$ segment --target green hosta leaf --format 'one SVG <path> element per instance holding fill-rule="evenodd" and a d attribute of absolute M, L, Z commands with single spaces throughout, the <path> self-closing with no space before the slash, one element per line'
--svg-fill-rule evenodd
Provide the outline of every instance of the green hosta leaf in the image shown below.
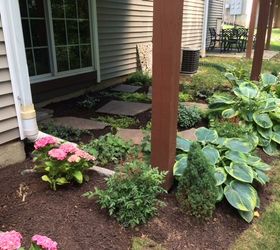
<path fill-rule="evenodd" d="M 256 172 L 256 176 L 255 178 L 260 184 L 265 185 L 268 181 L 269 183 L 269 178 L 264 172 L 257 169 L 255 170 Z"/>
<path fill-rule="evenodd" d="M 280 119 L 280 111 L 277 110 L 276 112 L 270 112 L 270 116 L 273 120 L 277 120 L 279 123 Z"/>
<path fill-rule="evenodd" d="M 217 141 L 218 136 L 217 132 L 214 130 L 208 129 L 204 127 L 202 127 L 197 129 L 195 134 L 197 138 L 197 139 L 199 142 L 203 142 L 204 143 L 209 142 L 213 143 L 216 139 Z"/>
<path fill-rule="evenodd" d="M 276 108 L 277 110 L 277 104 L 275 100 L 275 98 L 271 98 L 267 99 L 261 102 L 259 108 L 257 109 L 263 112 L 265 111 L 268 112 L 275 111 Z"/>
<path fill-rule="evenodd" d="M 270 140 L 272 136 L 272 128 L 269 128 L 267 129 L 257 126 L 257 130 L 260 135 L 264 138 Z"/>
<path fill-rule="evenodd" d="M 251 144 L 253 148 L 253 149 L 257 147 L 259 143 L 259 137 L 258 133 L 248 133 L 250 134 L 246 134 L 244 137 L 244 139 L 250 143 L 251 143 Z"/>
<path fill-rule="evenodd" d="M 275 132 L 275 130 L 272 134 L 271 140 L 279 144 L 280 144 L 280 132 L 279 131 Z"/>
<path fill-rule="evenodd" d="M 258 135 L 259 141 L 258 145 L 264 147 L 268 146 L 270 144 L 271 140 L 272 139 L 267 139 L 263 138 L 260 134 Z"/>
<path fill-rule="evenodd" d="M 254 168 L 262 171 L 269 171 L 271 168 L 271 166 L 261 161 L 257 162 L 253 164 L 251 164 Z"/>
<path fill-rule="evenodd" d="M 269 155 L 272 156 L 274 156 L 278 155 L 277 144 L 275 142 L 271 141 L 269 145 L 265 147 L 263 147 L 264 152 Z"/>
<path fill-rule="evenodd" d="M 238 151 L 234 151 L 230 150 L 225 153 L 225 158 L 226 158 L 234 162 L 239 163 L 246 163 L 248 158 L 245 154 Z"/>
<path fill-rule="evenodd" d="M 225 170 L 228 171 L 226 172 L 236 179 L 242 182 L 251 183 L 253 182 L 254 174 L 254 173 L 251 167 L 244 163 L 237 163 L 233 162 L 229 165 L 231 166 L 225 166 Z"/>
<path fill-rule="evenodd" d="M 174 176 L 178 177 L 182 176 L 184 172 L 187 168 L 188 164 L 188 157 L 183 157 L 178 161 L 176 162 L 174 166 L 173 171 Z"/>
<path fill-rule="evenodd" d="M 231 73 L 227 72 L 226 71 L 225 76 L 229 81 L 234 81 L 234 83 L 237 79 L 238 81 L 237 77 L 236 77 Z"/>
<path fill-rule="evenodd" d="M 83 175 L 81 171 L 77 170 L 74 172 L 73 171 L 73 176 L 75 179 L 79 184 L 83 183 Z"/>
<path fill-rule="evenodd" d="M 188 157 L 188 155 L 184 153 L 176 155 L 176 161 L 178 161 L 182 158 L 184 157 Z"/>
<path fill-rule="evenodd" d="M 213 144 L 219 145 L 220 146 L 224 146 L 225 142 L 226 142 L 227 138 L 222 137 L 218 137 L 214 142 L 213 140 Z"/>
<path fill-rule="evenodd" d="M 219 202 L 223 200 L 224 194 L 223 187 L 222 186 L 218 186 L 218 196 L 216 201 Z"/>
<path fill-rule="evenodd" d="M 280 125 L 274 125 L 273 127 L 273 131 L 278 132 L 280 132 Z"/>
<path fill-rule="evenodd" d="M 256 191 L 250 184 L 246 183 L 242 183 L 238 181 L 234 180 L 224 188 L 224 193 L 226 197 L 226 198 L 231 205 L 237 209 L 243 211 L 254 211 L 255 208 L 257 203 L 257 193 Z"/>
<path fill-rule="evenodd" d="M 50 179 L 47 175 L 44 175 L 40 178 L 44 181 L 50 183 L 52 183 Z"/>
<path fill-rule="evenodd" d="M 240 215 L 245 221 L 249 223 L 253 220 L 254 216 L 254 211 L 242 211 L 238 210 L 238 211 Z"/>
<path fill-rule="evenodd" d="M 264 86 L 268 86 L 272 85 L 277 84 L 278 78 L 275 76 L 269 73 L 265 73 L 261 75 L 261 79 L 262 83 Z"/>
<path fill-rule="evenodd" d="M 238 88 L 238 95 L 239 93 L 243 96 L 250 99 L 253 98 L 257 97 L 259 93 L 259 88 L 254 84 L 250 82 L 244 82 L 240 84 Z"/>
<path fill-rule="evenodd" d="M 178 136 L 176 140 L 176 148 L 181 150 L 185 152 L 189 152 L 190 147 L 192 143 L 192 142 L 183 138 Z"/>
<path fill-rule="evenodd" d="M 209 105 L 209 109 L 218 109 L 222 108 L 227 107 L 230 105 L 235 104 L 235 102 L 236 102 L 232 96 L 219 94 L 214 94 L 211 99 L 211 101 Z"/>
<path fill-rule="evenodd" d="M 204 154 L 210 165 L 214 165 L 213 166 L 217 163 L 218 163 L 220 159 L 220 155 L 218 150 L 211 146 L 207 146 L 202 149 L 202 150 Z"/>
<path fill-rule="evenodd" d="M 261 158 L 256 156 L 248 155 L 247 162 L 248 165 L 255 165 L 259 163 L 261 163 Z"/>
<path fill-rule="evenodd" d="M 224 168 L 218 167 L 220 168 L 215 168 L 215 172 L 214 174 L 216 181 L 216 186 L 220 186 L 221 185 L 226 181 L 227 177 L 227 173 L 225 172 Z"/>
<path fill-rule="evenodd" d="M 222 113 L 223 118 L 230 119 L 228 118 L 232 118 L 238 115 L 239 113 L 239 112 L 231 108 L 227 109 L 225 109 Z"/>
<path fill-rule="evenodd" d="M 249 143 L 242 139 L 238 138 L 229 138 L 231 139 L 227 139 L 224 145 L 228 148 L 234 151 L 238 151 L 244 153 L 248 153 L 253 150 L 253 146 Z"/>
<path fill-rule="evenodd" d="M 57 185 L 63 185 L 69 183 L 65 177 L 60 177 L 62 178 L 58 178 L 55 180 Z"/>
<path fill-rule="evenodd" d="M 253 115 L 253 117 L 254 121 L 258 124 L 257 125 L 263 128 L 271 128 L 273 125 L 273 123 L 270 118 L 268 114 L 264 113 L 259 113 L 255 112 Z"/>

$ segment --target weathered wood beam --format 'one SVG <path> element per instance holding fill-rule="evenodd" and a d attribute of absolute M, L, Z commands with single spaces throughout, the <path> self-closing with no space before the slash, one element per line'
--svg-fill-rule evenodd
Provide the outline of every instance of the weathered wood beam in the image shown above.
<path fill-rule="evenodd" d="M 179 84 L 179 82 L 182 28 L 183 0 L 154 0 L 153 23 L 153 62 L 152 105 L 152 165 L 159 168 L 161 170 L 168 171 L 164 188 L 169 189 L 173 183 L 173 166 L 175 162 L 176 146 L 177 120 Z"/>
<path fill-rule="evenodd" d="M 265 45 L 266 32 L 267 28 L 269 14 L 270 4 L 270 0 L 261 0 L 260 3 L 259 14 L 257 30 L 256 40 L 256 44 L 255 48 L 253 61 L 251 75 L 251 80 L 255 80 L 257 81 L 261 72 L 263 57 Z"/>
<path fill-rule="evenodd" d="M 275 8 L 276 0 L 271 0 L 270 10 L 269 17 L 267 33 L 266 45 L 266 49 L 268 50 L 270 49 L 270 45 L 273 25 L 274 13 Z"/>

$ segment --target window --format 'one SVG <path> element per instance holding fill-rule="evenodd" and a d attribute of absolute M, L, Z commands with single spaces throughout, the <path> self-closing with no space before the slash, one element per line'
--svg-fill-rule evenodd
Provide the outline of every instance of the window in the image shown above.
<path fill-rule="evenodd" d="M 90 4 L 90 0 L 19 0 L 21 13 L 27 60 L 31 79 L 63 75 L 68 74 L 93 70 L 91 27 L 91 19 L 89 14 Z"/>

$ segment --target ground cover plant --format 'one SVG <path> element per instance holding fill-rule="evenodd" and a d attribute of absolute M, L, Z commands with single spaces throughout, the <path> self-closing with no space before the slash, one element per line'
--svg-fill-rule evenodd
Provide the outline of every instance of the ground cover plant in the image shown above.
<path fill-rule="evenodd" d="M 153 168 L 145 163 L 140 161 L 133 161 L 122 166 L 117 169 L 115 174 L 107 179 L 107 188 L 103 190 L 96 188 L 94 192 L 89 192 L 85 194 L 86 197 L 91 198 L 96 197 L 98 202 L 102 208 L 108 209 L 109 214 L 114 217 L 122 224 L 127 227 L 134 227 L 140 224 L 146 223 L 149 219 L 157 213 L 157 207 L 163 203 L 156 197 L 160 194 L 165 192 L 161 185 L 162 185 L 164 181 L 165 173 L 161 172 L 156 168 Z"/>
<path fill-rule="evenodd" d="M 55 138 L 51 136 L 47 136 L 40 139 L 35 142 L 33 154 L 34 156 L 33 160 L 35 164 L 34 170 L 39 173 L 44 175 L 40 178 L 44 181 L 48 183 L 53 190 L 57 190 L 57 186 L 65 185 L 74 181 L 80 184 L 86 179 L 85 170 L 91 166 L 90 163 L 96 159 L 93 156 L 80 149 L 75 145 L 70 143 L 61 143 Z"/>
<path fill-rule="evenodd" d="M 183 92 L 179 92 L 179 102 L 186 102 L 194 100 L 193 99 L 191 95 L 187 93 L 182 91 Z"/>
<path fill-rule="evenodd" d="M 261 158 L 253 154 L 257 142 L 250 136 L 251 140 L 240 138 L 227 138 L 219 137 L 216 131 L 202 127 L 196 130 L 197 141 L 201 144 L 203 152 L 210 165 L 215 167 L 215 172 L 216 184 L 219 189 L 219 195 L 216 201 L 220 201 L 225 197 L 231 206 L 237 209 L 242 218 L 248 222 L 253 220 L 255 209 L 260 207 L 259 197 L 257 191 L 254 187 L 254 182 L 258 182 L 262 185 L 266 184 L 269 180 L 266 174 L 267 171 L 270 170 L 270 166 L 262 161 Z M 177 142 L 178 155 L 174 167 L 174 176 L 180 178 L 184 172 L 188 170 L 188 156 L 192 142 L 188 140 L 178 137 Z"/>
<path fill-rule="evenodd" d="M 137 125 L 139 122 L 139 120 L 135 118 L 131 117 L 123 116 L 99 116 L 97 119 L 97 120 L 108 124 L 112 127 L 116 129 L 119 128 L 128 128 L 132 126 Z"/>
<path fill-rule="evenodd" d="M 201 149 L 201 146 L 197 143 L 192 143 L 190 147 L 189 153 L 187 157 L 187 161 L 188 167 L 184 171 L 180 178 L 179 177 L 179 182 L 177 194 L 177 198 L 180 204 L 187 213 L 192 215 L 198 218 L 205 219 L 212 217 L 213 211 L 214 211 L 218 196 L 218 189 L 214 175 L 214 167 L 209 164 Z"/>
<path fill-rule="evenodd" d="M 149 73 L 140 71 L 137 71 L 129 76 L 127 80 L 127 83 L 135 85 L 150 86 L 152 83 L 152 79 Z"/>
<path fill-rule="evenodd" d="M 199 122 L 203 119 L 202 118 L 201 111 L 196 107 L 192 107 L 194 106 L 189 107 L 183 104 L 179 104 L 178 113 L 178 125 L 182 128 L 190 128 L 194 126 Z"/>
<path fill-rule="evenodd" d="M 121 100 L 131 102 L 149 102 L 147 103 L 151 102 L 151 97 L 150 97 L 145 93 L 140 93 L 137 92 L 133 93 L 122 93 L 119 97 Z"/>
<path fill-rule="evenodd" d="M 96 107 L 96 106 L 100 101 L 101 100 L 95 97 L 91 96 L 89 96 L 87 95 L 83 101 L 78 102 L 78 105 L 81 107 L 88 109 L 92 109 Z"/>
<path fill-rule="evenodd" d="M 237 118 L 247 126 L 252 128 L 258 139 L 258 143 L 268 155 L 273 155 L 278 154 L 277 145 L 280 144 L 280 128 L 278 124 L 280 120 L 280 110 L 279 105 L 280 101 L 273 92 L 274 86 L 278 84 L 278 78 L 268 73 L 261 75 L 261 80 L 259 83 L 255 83 L 236 78 L 232 75 L 232 82 L 235 86 L 232 94 L 224 93 L 226 94 L 221 93 L 215 94 L 210 98 L 209 111 L 213 114 L 220 114 L 225 119 Z"/>

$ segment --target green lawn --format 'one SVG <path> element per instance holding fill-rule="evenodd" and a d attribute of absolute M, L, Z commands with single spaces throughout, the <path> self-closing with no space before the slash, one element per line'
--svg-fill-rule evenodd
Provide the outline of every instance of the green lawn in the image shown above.
<path fill-rule="evenodd" d="M 272 32 L 271 43 L 271 48 L 270 48 L 271 50 L 280 51 L 280 28 L 275 28 L 275 30 L 274 28 Z"/>

